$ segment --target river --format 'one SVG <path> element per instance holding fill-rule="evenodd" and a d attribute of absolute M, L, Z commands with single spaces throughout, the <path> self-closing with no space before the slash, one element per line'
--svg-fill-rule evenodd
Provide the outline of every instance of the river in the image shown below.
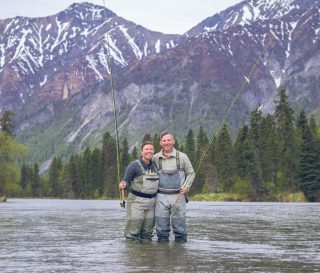
<path fill-rule="evenodd" d="M 5 203 L 0 204 L 0 272 L 8 273 L 29 272 L 160 272 L 168 273 L 213 272 L 320 272 L 320 203 L 265 203 L 243 202 L 189 202 L 187 215 L 189 231 L 188 242 L 184 244 L 159 244 L 155 241 L 148 244 L 127 244 L 122 236 L 125 222 L 125 211 L 120 208 L 119 201 L 68 200 L 18 199 L 10 199 Z"/>

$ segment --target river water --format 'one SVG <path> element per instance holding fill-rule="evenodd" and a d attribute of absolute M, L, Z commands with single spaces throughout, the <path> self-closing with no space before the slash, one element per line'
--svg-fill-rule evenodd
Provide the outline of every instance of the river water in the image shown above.
<path fill-rule="evenodd" d="M 236 202 L 188 202 L 188 219 L 189 235 L 187 244 L 159 244 L 155 241 L 148 244 L 127 244 L 122 236 L 125 222 L 125 211 L 120 208 L 119 201 L 69 200 L 9 199 L 7 203 L 0 204 L 0 272 L 10 273 L 29 272 L 176 272 L 291 272 L 320 272 L 320 203 L 258 203 Z"/>

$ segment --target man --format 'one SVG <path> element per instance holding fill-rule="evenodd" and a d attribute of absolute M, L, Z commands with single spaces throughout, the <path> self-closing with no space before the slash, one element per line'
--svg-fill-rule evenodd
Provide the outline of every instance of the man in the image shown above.
<path fill-rule="evenodd" d="M 167 131 L 160 135 L 160 143 L 162 150 L 153 156 L 153 161 L 157 166 L 159 170 L 159 190 L 156 198 L 155 219 L 158 242 L 169 242 L 170 224 L 170 217 L 173 232 L 175 236 L 175 242 L 187 242 L 186 209 L 186 198 L 185 194 L 189 191 L 195 177 L 195 173 L 193 168 L 187 155 L 179 151 L 174 148 L 175 140 L 173 135 Z"/>

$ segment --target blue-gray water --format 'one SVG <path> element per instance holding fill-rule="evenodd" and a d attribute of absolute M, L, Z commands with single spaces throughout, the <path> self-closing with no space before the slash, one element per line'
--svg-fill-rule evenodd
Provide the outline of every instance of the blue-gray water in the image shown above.
<path fill-rule="evenodd" d="M 320 204 L 312 203 L 257 203 L 223 202 L 189 202 L 188 210 L 189 242 L 181 245 L 173 243 L 165 244 L 152 243 L 143 245 L 126 243 L 123 237 L 123 230 L 125 222 L 125 212 L 119 207 L 119 201 L 35 200 L 9 199 L 7 203 L 0 204 L 0 272 L 140 272 L 252 272 L 320 272 Z"/>

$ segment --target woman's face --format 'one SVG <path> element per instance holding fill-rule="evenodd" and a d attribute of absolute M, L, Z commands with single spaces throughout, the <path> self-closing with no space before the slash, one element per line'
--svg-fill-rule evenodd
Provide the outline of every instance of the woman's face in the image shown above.
<path fill-rule="evenodd" d="M 150 161 L 152 158 L 154 154 L 154 149 L 153 145 L 149 144 L 148 144 L 144 146 L 141 151 L 141 155 L 145 162 L 146 161 Z"/>

